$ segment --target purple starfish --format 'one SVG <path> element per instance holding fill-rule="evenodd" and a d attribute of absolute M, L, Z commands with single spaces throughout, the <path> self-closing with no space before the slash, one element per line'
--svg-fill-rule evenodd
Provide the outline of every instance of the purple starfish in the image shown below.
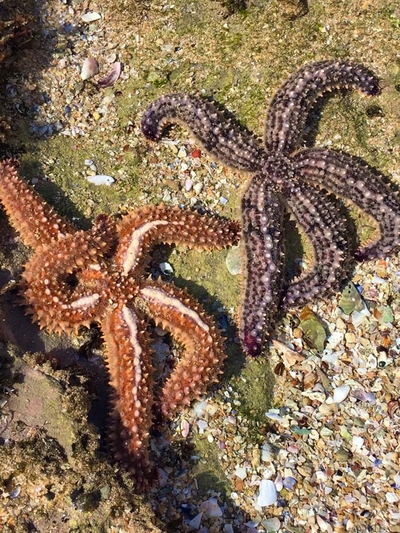
<path fill-rule="evenodd" d="M 177 94 L 162 97 L 152 103 L 143 115 L 141 127 L 145 137 L 154 141 L 160 140 L 168 123 L 176 122 L 185 126 L 209 153 L 228 166 L 254 174 L 242 200 L 243 237 L 245 250 L 244 287 L 239 330 L 241 341 L 246 354 L 260 355 L 280 305 L 302 304 L 317 295 L 321 297 L 338 286 L 349 273 L 354 256 L 365 259 L 385 256 L 399 246 L 400 204 L 396 194 L 381 175 L 355 158 L 333 150 L 303 147 L 303 135 L 306 121 L 315 102 L 327 92 L 342 89 L 356 89 L 369 96 L 379 95 L 380 90 L 378 80 L 366 67 L 342 61 L 321 61 L 304 66 L 280 88 L 273 99 L 267 115 L 264 143 L 248 130 L 241 126 L 215 103 L 196 96 Z M 284 288 L 283 279 L 283 219 L 286 209 L 292 214 L 309 239 L 314 249 L 314 265 L 301 279 Z M 354 251 L 348 230 L 347 219 L 340 210 L 335 197 L 349 200 L 377 221 L 379 236 L 360 249 Z"/>

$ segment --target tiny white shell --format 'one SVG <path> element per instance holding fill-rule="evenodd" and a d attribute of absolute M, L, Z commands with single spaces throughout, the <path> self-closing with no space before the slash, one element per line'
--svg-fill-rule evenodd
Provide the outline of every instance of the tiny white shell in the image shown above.
<path fill-rule="evenodd" d="M 345 399 L 348 395 L 350 391 L 350 387 L 347 385 L 342 385 L 340 386 L 335 388 L 333 392 L 333 402 L 336 403 L 340 403 L 345 400 Z"/>
<path fill-rule="evenodd" d="M 99 67 L 98 63 L 96 59 L 92 57 L 89 57 L 84 60 L 82 67 L 80 76 L 82 80 L 86 80 L 89 79 L 94 76 L 99 72 Z"/>
<path fill-rule="evenodd" d="M 98 185 L 105 185 L 110 186 L 115 180 L 111 176 L 103 175 L 97 175 L 93 176 L 87 176 L 86 180 L 93 184 Z"/>
<path fill-rule="evenodd" d="M 99 13 L 95 12 L 88 12 L 83 15 L 82 16 L 82 20 L 87 23 L 88 23 L 101 19 L 101 15 Z"/>

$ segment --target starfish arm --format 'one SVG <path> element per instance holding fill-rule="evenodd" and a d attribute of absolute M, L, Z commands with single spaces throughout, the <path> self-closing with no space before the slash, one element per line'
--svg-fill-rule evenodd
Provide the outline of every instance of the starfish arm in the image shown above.
<path fill-rule="evenodd" d="M 221 368 L 225 356 L 222 346 L 222 339 L 213 322 L 206 314 L 199 304 L 185 292 L 169 284 L 147 283 L 141 289 L 139 295 L 142 299 L 147 310 L 148 315 L 164 328 L 171 332 L 173 336 L 184 348 L 184 353 L 164 385 L 162 390 L 160 403 L 162 412 L 167 418 L 172 417 L 181 407 L 185 406 L 205 393 L 208 386 L 218 381 L 218 375 L 222 373 Z"/>
<path fill-rule="evenodd" d="M 184 245 L 189 248 L 204 249 L 220 249 L 228 246 L 237 243 L 240 237 L 240 231 L 239 224 L 235 221 L 230 221 L 217 216 L 201 215 L 197 212 L 176 207 L 171 208 L 162 205 L 158 206 L 149 206 L 133 211 L 124 218 L 118 227 L 119 237 L 119 244 L 114 260 L 125 276 L 136 269 L 140 269 L 147 258 L 151 247 L 155 244 L 159 243 Z"/>
<path fill-rule="evenodd" d="M 34 320 L 38 321 L 41 327 L 59 333 L 63 331 L 68 332 L 79 329 L 80 325 L 89 327 L 91 322 L 96 321 L 103 314 L 108 302 L 108 284 L 106 268 L 103 259 L 104 253 L 108 251 L 110 243 L 107 239 L 113 225 L 106 216 L 102 216 L 89 232 L 78 231 L 73 235 L 69 234 L 65 236 L 63 240 L 44 246 L 39 247 L 25 266 L 23 277 L 22 290 L 23 297 Z"/>
<path fill-rule="evenodd" d="M 242 213 L 243 235 L 245 250 L 243 302 L 241 307 L 239 331 L 240 338 L 244 351 L 249 355 L 257 356 L 261 353 L 265 339 L 269 334 L 277 311 L 281 296 L 283 275 L 283 238 L 282 231 L 283 217 L 285 210 L 281 195 L 270 189 L 270 184 L 262 173 L 253 178 L 242 200 Z"/>
<path fill-rule="evenodd" d="M 385 178 L 369 167 L 365 163 L 361 164 L 358 159 L 338 152 L 321 149 L 310 149 L 298 153 L 293 159 L 293 163 L 300 174 L 310 183 L 316 186 L 325 188 L 344 199 L 348 199 L 357 207 L 372 217 L 378 223 L 379 236 L 360 249 L 357 253 L 358 258 L 367 259 L 384 256 L 400 246 L 400 202 L 397 193 L 385 182 Z"/>
<path fill-rule="evenodd" d="M 36 191 L 19 177 L 15 166 L 12 161 L 4 161 L 0 163 L 0 199 L 12 224 L 21 235 L 21 237 L 25 244 L 32 247 L 49 244 L 54 241 L 67 234 L 73 233 L 77 230 L 62 217 L 55 212 L 36 192 Z"/>
<path fill-rule="evenodd" d="M 289 154 L 300 146 L 306 120 L 313 105 L 325 93 L 333 90 L 344 89 L 356 89 L 367 95 L 373 96 L 379 94 L 380 90 L 378 80 L 373 73 L 363 66 L 346 62 L 329 60 L 314 63 L 307 65 L 294 74 L 278 91 L 272 100 L 266 120 L 265 141 L 266 147 L 269 152 L 279 152 Z"/>
<path fill-rule="evenodd" d="M 299 280 L 293 283 L 287 289 L 283 302 L 284 307 L 290 304 L 303 304 L 317 295 L 322 297 L 331 290 L 335 290 L 347 275 L 352 265 L 351 256 L 352 251 L 347 228 L 347 220 L 342 214 L 336 202 L 324 191 L 315 189 L 305 183 L 301 183 L 292 186 L 286 199 L 290 210 L 307 236 L 314 250 L 314 267 Z"/>
<path fill-rule="evenodd" d="M 151 471 L 149 456 L 149 429 L 152 424 L 153 385 L 151 357 L 149 346 L 150 340 L 146 330 L 146 324 L 141 314 L 121 303 L 110 312 L 102 324 L 102 328 L 106 345 L 106 355 L 112 391 L 111 400 L 111 419 L 109 439 L 113 453 L 116 459 L 125 463 L 130 467 L 137 483 L 141 486 L 145 486 L 150 482 L 149 475 Z"/>
<path fill-rule="evenodd" d="M 169 123 L 178 123 L 190 130 L 193 135 L 206 151 L 224 164 L 239 170 L 256 171 L 261 169 L 261 160 L 266 155 L 259 139 L 245 128 L 239 125 L 232 117 L 228 117 L 226 112 L 222 111 L 212 102 L 195 96 L 178 93 L 161 97 L 150 105 L 143 115 L 141 125 L 142 132 L 147 139 L 158 142 L 162 137 L 165 126 Z"/>

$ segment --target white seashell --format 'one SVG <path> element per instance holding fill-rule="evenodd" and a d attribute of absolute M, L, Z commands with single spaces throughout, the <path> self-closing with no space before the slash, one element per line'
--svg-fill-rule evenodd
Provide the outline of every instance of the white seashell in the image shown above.
<path fill-rule="evenodd" d="M 193 409 L 194 413 L 197 418 L 199 418 L 205 415 L 207 409 L 208 403 L 204 400 L 203 400 L 194 404 Z"/>
<path fill-rule="evenodd" d="M 361 450 L 364 444 L 364 440 L 362 437 L 358 436 L 353 436 L 352 441 L 352 451 Z"/>
<path fill-rule="evenodd" d="M 98 63 L 96 59 L 92 57 L 89 57 L 84 60 L 82 67 L 80 76 L 82 80 L 86 80 L 89 79 L 95 75 L 99 72 L 99 67 Z"/>
<path fill-rule="evenodd" d="M 193 185 L 193 180 L 189 179 L 188 178 L 185 182 L 184 187 L 185 187 L 185 191 L 189 192 L 192 189 Z"/>
<path fill-rule="evenodd" d="M 399 497 L 393 492 L 387 492 L 386 495 L 386 500 L 390 503 L 397 503 L 399 501 Z"/>
<path fill-rule="evenodd" d="M 332 352 L 329 350 L 325 350 L 324 354 L 321 359 L 323 361 L 328 363 L 332 365 L 336 365 L 338 362 L 339 357 L 339 353 L 337 352 Z"/>
<path fill-rule="evenodd" d="M 88 23 L 101 19 L 101 15 L 99 13 L 95 12 L 87 12 L 81 17 L 84 22 Z"/>
<path fill-rule="evenodd" d="M 283 417 L 277 413 L 271 412 L 267 412 L 266 411 L 265 416 L 270 419 L 278 422 L 282 422 L 283 421 Z"/>
<path fill-rule="evenodd" d="M 208 423 L 204 420 L 201 419 L 197 421 L 197 425 L 199 429 L 199 434 L 203 434 L 205 430 L 208 426 Z"/>
<path fill-rule="evenodd" d="M 354 326 L 357 327 L 364 322 L 367 318 L 367 317 L 371 315 L 370 311 L 365 307 L 360 311 L 355 310 L 351 315 L 351 320 Z"/>
<path fill-rule="evenodd" d="M 329 533 L 330 533 L 333 531 L 332 526 L 324 520 L 318 514 L 316 517 L 316 520 L 321 531 L 325 531 Z"/>
<path fill-rule="evenodd" d="M 326 348 L 332 350 L 338 346 L 343 340 L 345 334 L 339 331 L 335 331 L 329 336 Z"/>
<path fill-rule="evenodd" d="M 115 180 L 111 176 L 103 175 L 96 175 L 94 176 L 87 176 L 86 180 L 95 185 L 105 185 L 110 186 Z"/>
<path fill-rule="evenodd" d="M 257 505 L 261 507 L 268 506 L 274 504 L 277 500 L 277 491 L 274 482 L 271 480 L 263 479 L 260 484 L 259 493 L 257 500 Z"/>
<path fill-rule="evenodd" d="M 350 391 L 350 387 L 347 385 L 341 385 L 343 386 L 336 387 L 333 392 L 333 402 L 336 403 L 340 403 L 345 400 L 345 399 L 348 395 Z"/>

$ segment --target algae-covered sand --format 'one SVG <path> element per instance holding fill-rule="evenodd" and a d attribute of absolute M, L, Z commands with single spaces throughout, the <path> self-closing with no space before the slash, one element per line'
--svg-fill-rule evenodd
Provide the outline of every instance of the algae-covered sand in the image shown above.
<path fill-rule="evenodd" d="M 152 100 L 166 93 L 189 92 L 213 96 L 249 128 L 262 137 L 266 110 L 275 91 L 296 70 L 309 61 L 341 58 L 365 64 L 381 78 L 382 94 L 371 100 L 356 94 L 338 94 L 327 100 L 314 122 L 319 124 L 315 144 L 334 147 L 362 158 L 395 181 L 400 179 L 400 40 L 400 13 L 397 1 L 309 1 L 291 0 L 246 2 L 128 1 L 51 0 L 20 3 L 17 15 L 12 2 L 4 1 L 4 21 L 17 16 L 27 21 L 22 36 L 18 34 L 1 66 L 1 156 L 19 158 L 20 172 L 57 211 L 71 219 L 78 227 L 87 228 L 98 213 L 122 214 L 127 208 L 153 202 L 207 208 L 229 217 L 239 217 L 240 198 L 247 178 L 216 163 L 204 154 L 193 156 L 196 145 L 187 132 L 175 126 L 168 134 L 168 143 L 148 144 L 139 133 L 141 113 Z M 134 481 L 110 459 L 106 444 L 107 383 L 98 331 L 94 329 L 73 339 L 48 335 L 30 323 L 18 306 L 17 284 L 21 269 L 29 254 L 1 212 L 1 330 L 0 523 L 6 531 L 189 531 L 188 516 L 178 503 L 186 503 L 177 493 L 185 490 L 181 469 L 198 489 L 190 517 L 195 514 L 198 502 L 217 492 L 223 496 L 234 531 L 247 531 L 246 521 L 257 516 L 227 498 L 235 488 L 220 467 L 216 442 L 209 442 L 194 430 L 188 441 L 166 428 L 162 438 L 173 441 L 171 450 L 154 455 L 168 474 L 166 484 L 143 499 L 135 494 Z M 174 282 L 192 292 L 226 329 L 228 359 L 220 393 L 228 389 L 236 398 L 235 410 L 248 427 L 249 445 L 258 449 L 269 429 L 263 413 L 274 404 L 272 374 L 267 354 L 258 360 L 245 363 L 236 341 L 240 286 L 239 276 L 231 276 L 225 266 L 226 252 L 204 253 L 160 249 L 156 258 L 172 263 Z M 95 83 L 117 59 L 123 63 L 123 73 L 115 85 L 101 91 Z M 101 68 L 98 77 L 83 82 L 79 74 L 85 57 L 96 57 Z M 116 180 L 110 187 L 89 184 L 88 175 L 107 174 Z M 102 17 L 88 24 L 82 21 L 83 13 L 98 12 Z M 208 531 L 230 531 L 211 518 Z M 174 513 L 166 502 L 174 492 Z M 289 519 L 286 531 L 297 531 Z M 198 456 L 196 467 L 189 457 Z M 266 530 L 259 520 L 256 527 Z M 355 531 L 364 531 L 362 523 Z"/>

